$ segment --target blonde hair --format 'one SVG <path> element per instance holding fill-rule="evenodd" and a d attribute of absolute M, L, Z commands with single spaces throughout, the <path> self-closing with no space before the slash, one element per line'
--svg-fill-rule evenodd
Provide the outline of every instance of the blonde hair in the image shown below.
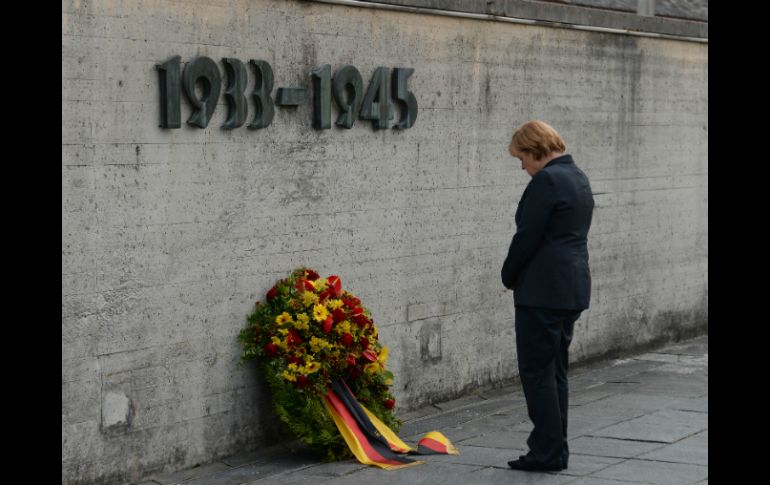
<path fill-rule="evenodd" d="M 534 120 L 525 123 L 518 129 L 513 134 L 509 149 L 512 153 L 517 152 L 525 152 L 533 155 L 537 161 L 553 152 L 563 152 L 567 149 L 565 142 L 556 130 L 545 122 Z"/>

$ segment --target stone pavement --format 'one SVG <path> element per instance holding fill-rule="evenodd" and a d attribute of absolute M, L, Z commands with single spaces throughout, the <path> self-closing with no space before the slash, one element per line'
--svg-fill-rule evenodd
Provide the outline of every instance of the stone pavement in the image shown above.
<path fill-rule="evenodd" d="M 708 483 L 708 335 L 628 358 L 570 370 L 570 468 L 557 473 L 525 472 L 510 469 L 506 462 L 526 452 L 526 439 L 531 429 L 520 384 L 490 391 L 480 391 L 457 400 L 434 405 L 398 416 L 405 422 L 398 436 L 412 446 L 428 431 L 437 430 L 445 434 L 460 451 L 460 456 L 432 455 L 416 457 L 428 463 L 400 470 L 387 471 L 352 460 L 325 464 L 295 443 L 230 457 L 214 463 L 174 473 L 149 477 L 140 485 L 206 485 L 351 484 L 382 485 L 391 483 L 458 485 L 495 484 L 591 485 Z"/>

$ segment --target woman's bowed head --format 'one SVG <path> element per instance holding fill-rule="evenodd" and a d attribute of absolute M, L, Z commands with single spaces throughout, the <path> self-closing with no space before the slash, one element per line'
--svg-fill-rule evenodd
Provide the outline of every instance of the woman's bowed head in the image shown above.
<path fill-rule="evenodd" d="M 514 132 L 508 150 L 511 155 L 521 160 L 521 168 L 533 177 L 554 158 L 564 155 L 566 148 L 565 142 L 556 130 L 545 122 L 534 120 L 525 123 Z"/>

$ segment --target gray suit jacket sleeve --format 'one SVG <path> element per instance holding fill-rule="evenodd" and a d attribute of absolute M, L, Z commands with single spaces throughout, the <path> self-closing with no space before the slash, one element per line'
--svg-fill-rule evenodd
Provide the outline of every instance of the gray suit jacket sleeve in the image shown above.
<path fill-rule="evenodd" d="M 516 214 L 516 221 L 517 229 L 509 248 L 508 253 L 501 271 L 503 285 L 508 289 L 512 289 L 521 270 L 532 257 L 540 245 L 544 235 L 546 226 L 556 203 L 556 196 L 554 184 L 550 177 L 545 171 L 541 170 L 532 179 L 525 190 L 519 203 Z"/>

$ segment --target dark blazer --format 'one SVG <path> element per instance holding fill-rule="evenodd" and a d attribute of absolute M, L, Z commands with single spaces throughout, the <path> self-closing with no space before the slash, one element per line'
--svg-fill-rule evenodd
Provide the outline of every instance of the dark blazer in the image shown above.
<path fill-rule="evenodd" d="M 589 307 L 591 280 L 588 262 L 587 235 L 591 224 L 594 205 L 591 187 L 585 174 L 575 164 L 571 156 L 567 154 L 553 159 L 530 180 L 519 202 L 515 217 L 517 228 L 501 271 L 502 282 L 508 289 L 514 289 L 514 305 L 573 310 L 583 310 Z"/>

